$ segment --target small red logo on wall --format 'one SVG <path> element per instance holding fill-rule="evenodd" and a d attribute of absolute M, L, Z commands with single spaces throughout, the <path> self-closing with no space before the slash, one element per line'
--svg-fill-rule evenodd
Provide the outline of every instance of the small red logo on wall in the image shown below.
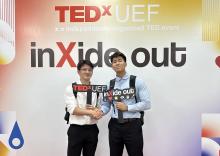
<path fill-rule="evenodd" d="M 216 60 L 215 61 L 217 66 L 220 68 L 220 56 L 216 57 Z"/>

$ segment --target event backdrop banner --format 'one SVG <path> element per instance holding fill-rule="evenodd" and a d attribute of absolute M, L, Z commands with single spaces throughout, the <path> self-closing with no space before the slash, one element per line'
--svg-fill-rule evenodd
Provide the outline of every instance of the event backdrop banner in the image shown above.
<path fill-rule="evenodd" d="M 109 57 L 113 52 L 120 51 L 127 56 L 127 72 L 144 80 L 150 92 L 152 108 L 145 113 L 145 122 L 143 126 L 144 144 L 144 156 L 219 156 L 220 144 L 220 95 L 220 0 L 105 0 L 0 0 L 0 156 L 40 156 L 65 156 L 67 148 L 67 132 L 68 126 L 63 118 L 65 111 L 64 94 L 66 86 L 79 79 L 76 66 L 79 60 L 86 59 L 91 60 L 95 65 L 92 81 L 97 84 L 103 85 L 108 84 L 110 79 L 114 78 L 115 74 L 109 61 Z M 100 132 L 96 155 L 101 156 L 109 155 L 108 134 L 108 122 L 110 118 L 110 113 L 99 120 L 98 125 Z M 126 149 L 123 156 L 127 156 Z"/>

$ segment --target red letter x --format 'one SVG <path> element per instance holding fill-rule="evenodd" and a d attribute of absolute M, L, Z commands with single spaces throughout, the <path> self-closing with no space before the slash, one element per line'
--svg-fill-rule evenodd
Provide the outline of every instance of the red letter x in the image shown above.
<path fill-rule="evenodd" d="M 63 55 L 56 67 L 62 67 L 66 59 L 68 61 L 71 67 L 76 67 L 76 65 L 70 55 L 71 50 L 73 49 L 76 43 L 77 42 L 70 42 L 70 43 L 67 49 L 66 50 L 62 42 L 57 42 L 57 44 L 63 54 Z"/>
<path fill-rule="evenodd" d="M 105 10 L 104 11 L 102 15 L 103 16 L 105 16 L 107 13 L 110 17 L 111 15 L 111 14 L 109 10 L 111 7 L 111 5 L 107 6 L 103 6 L 101 7 Z"/>

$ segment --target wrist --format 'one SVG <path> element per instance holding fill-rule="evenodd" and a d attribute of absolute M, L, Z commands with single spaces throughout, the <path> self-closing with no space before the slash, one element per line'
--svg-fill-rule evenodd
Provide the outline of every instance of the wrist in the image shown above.
<path fill-rule="evenodd" d="M 126 104 L 125 109 L 125 111 L 128 111 L 128 106 Z"/>
<path fill-rule="evenodd" d="M 85 110 L 88 112 L 86 114 L 90 116 L 92 115 L 92 110 L 90 109 Z"/>

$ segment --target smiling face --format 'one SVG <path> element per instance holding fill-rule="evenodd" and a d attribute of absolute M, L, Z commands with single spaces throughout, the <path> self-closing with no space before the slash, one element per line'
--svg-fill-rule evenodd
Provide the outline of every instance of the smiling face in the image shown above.
<path fill-rule="evenodd" d="M 120 73 L 125 72 L 125 67 L 126 69 L 127 64 L 124 59 L 120 56 L 113 58 L 112 62 L 112 66 L 113 70 L 117 73 Z"/>
<path fill-rule="evenodd" d="M 78 73 L 80 77 L 80 79 L 86 81 L 90 81 L 91 77 L 92 77 L 93 71 L 92 67 L 88 66 L 90 65 L 84 64 L 78 71 Z"/>

